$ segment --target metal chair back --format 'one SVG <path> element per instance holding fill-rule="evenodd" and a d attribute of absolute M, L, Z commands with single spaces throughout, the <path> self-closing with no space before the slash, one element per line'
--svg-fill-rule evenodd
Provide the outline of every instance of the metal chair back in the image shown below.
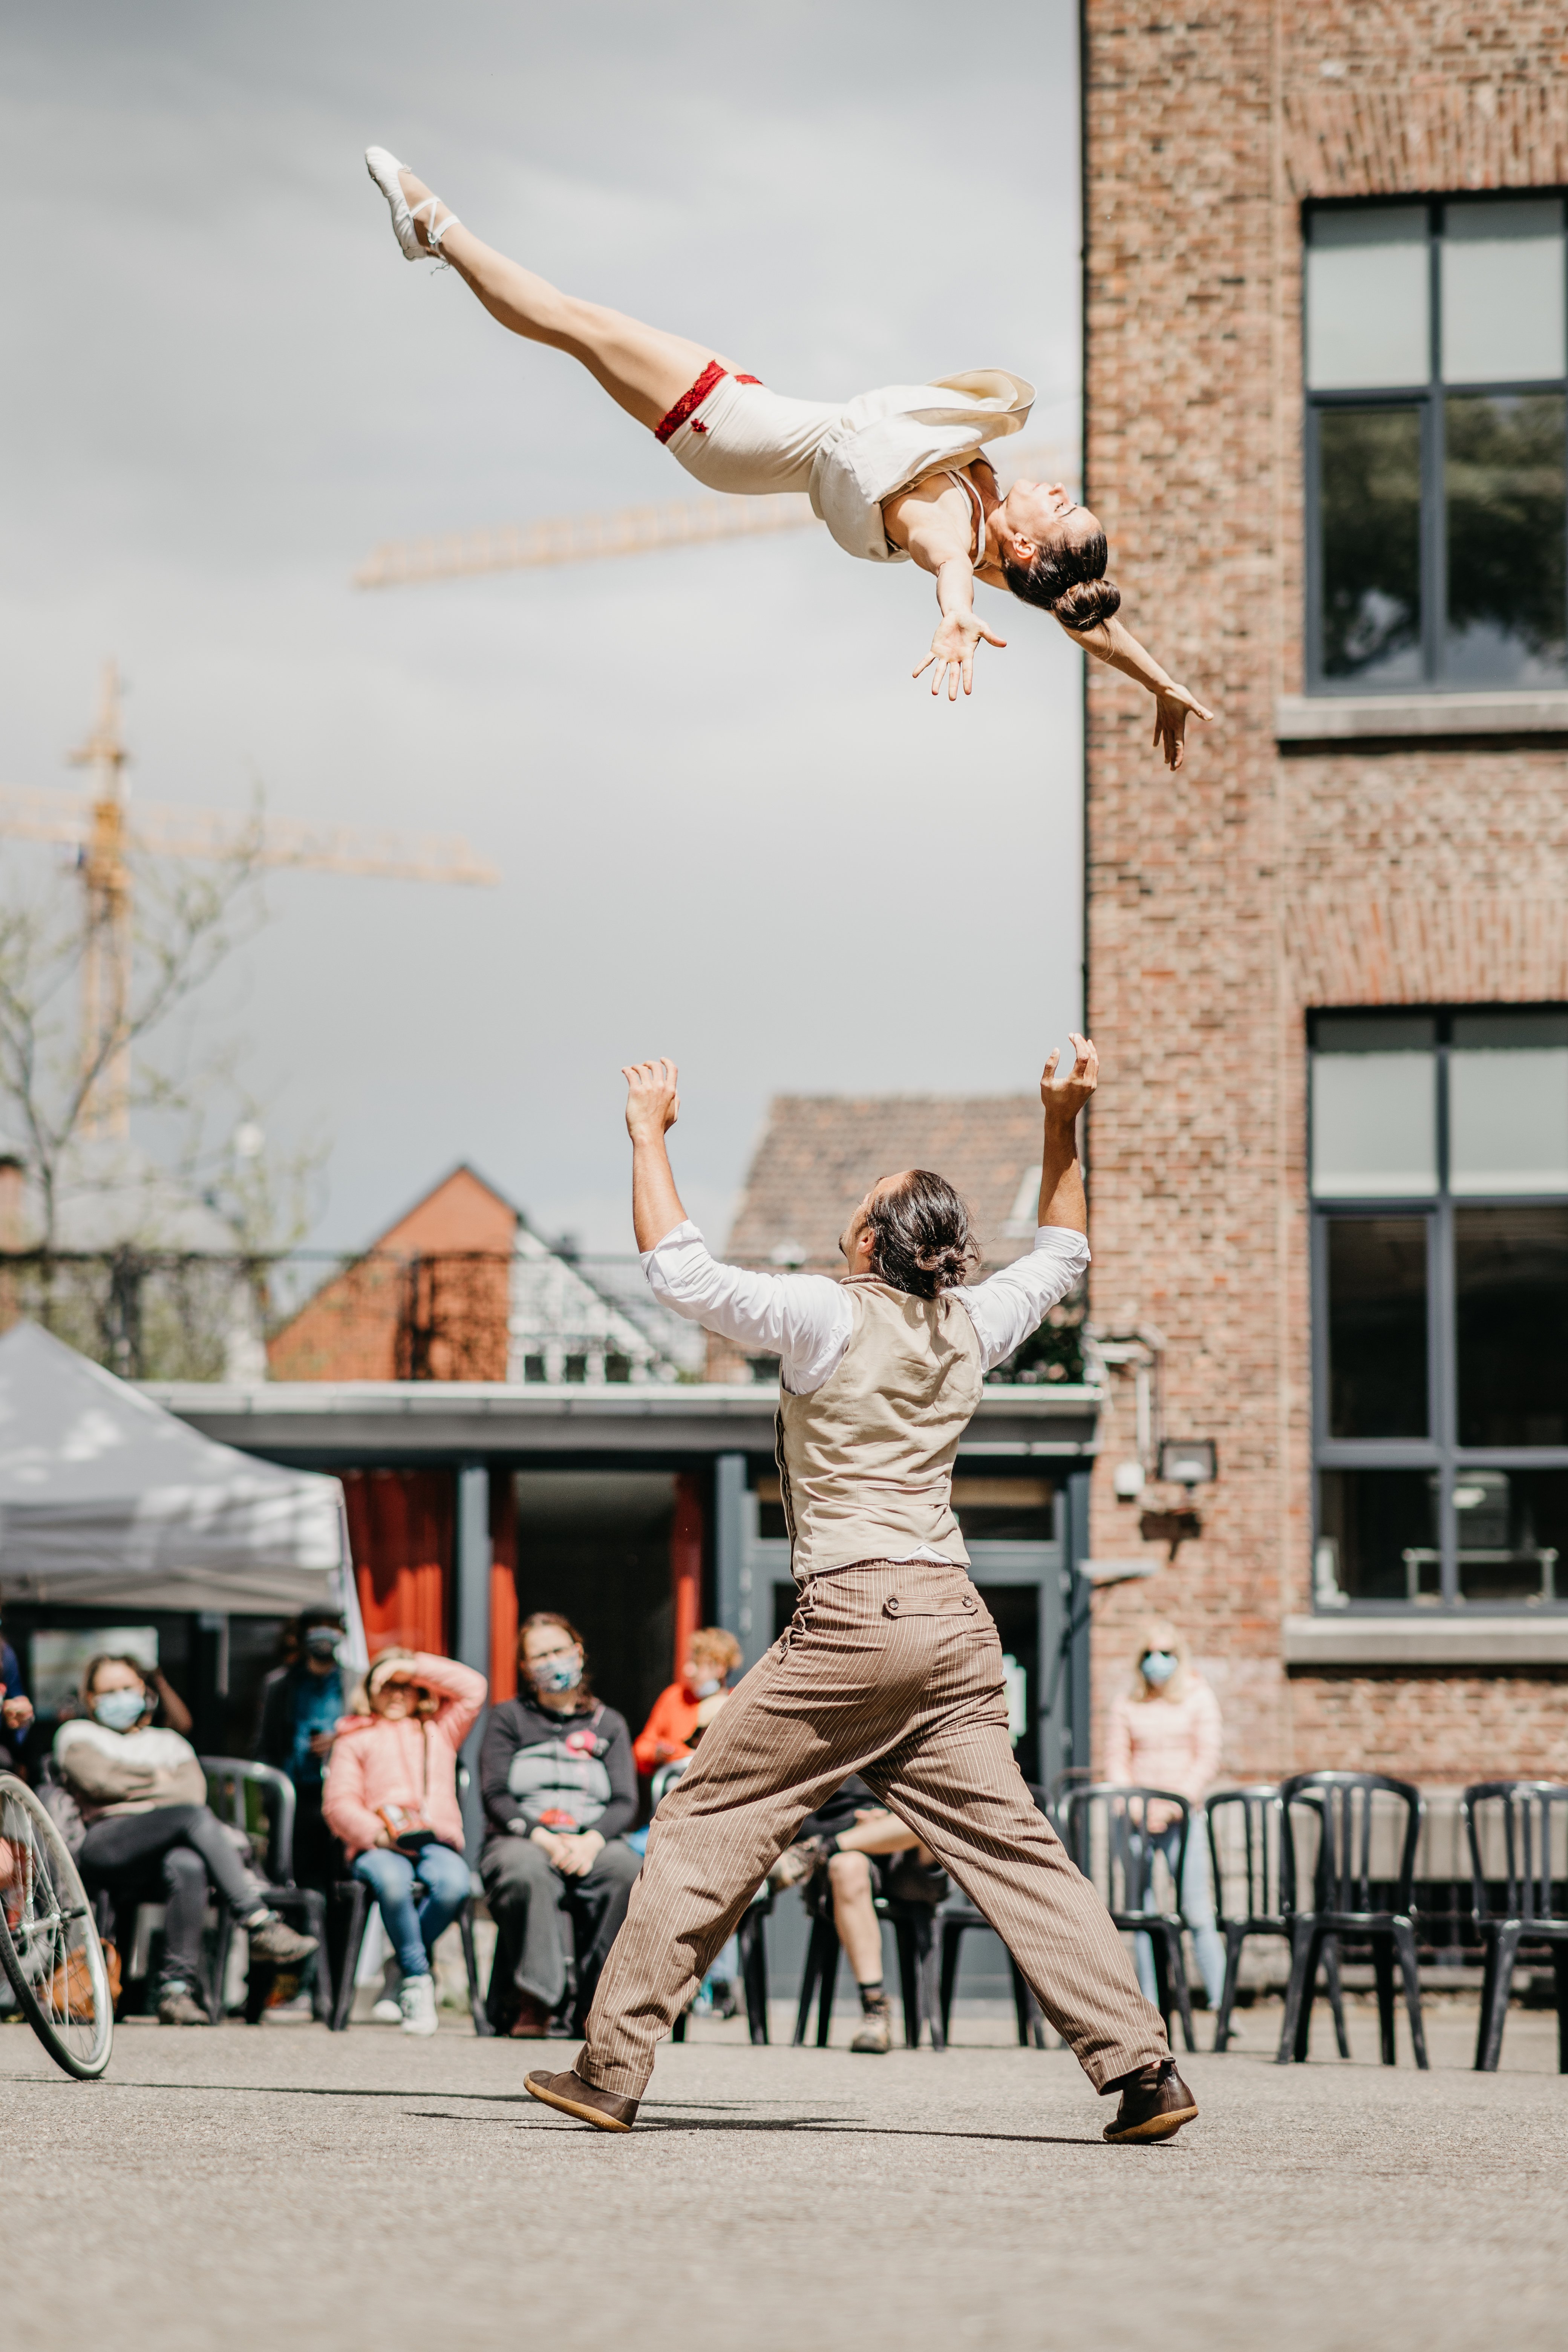
<path fill-rule="evenodd" d="M 1568 1785 L 1524 1780 L 1506 1780 L 1469 1785 L 1460 1800 L 1472 1867 L 1474 1916 L 1479 1923 L 1499 1918 L 1568 1928 Z M 1500 1906 L 1494 1901 L 1494 1889 L 1501 1894 Z"/>
<path fill-rule="evenodd" d="M 691 1759 L 685 1758 L 673 1759 L 658 1767 L 650 1779 L 650 1813 L 657 1811 L 659 1803 L 684 1773 Z"/>
<path fill-rule="evenodd" d="M 1279 1784 L 1282 1838 L 1281 1899 L 1286 1915 L 1308 1912 L 1360 1921 L 1410 1915 L 1415 1853 L 1423 1812 L 1422 1794 L 1415 1785 L 1381 1774 L 1319 1770 L 1293 1776 Z M 1318 1838 L 1310 1896 L 1302 1900 L 1302 1873 L 1296 1843 L 1300 1809 L 1315 1817 Z M 1395 1861 L 1390 1832 L 1401 1840 Z M 1402 1838 L 1397 1819 L 1403 1808 Z"/>
<path fill-rule="evenodd" d="M 1190 1825 L 1190 1803 L 1176 1792 L 1136 1785 L 1100 1783 L 1068 1788 L 1061 1798 L 1063 1840 L 1075 1864 L 1096 1888 L 1114 1919 L 1141 1917 L 1157 1910 L 1176 1914 Z M 1176 1851 L 1167 1863 L 1172 1882 L 1167 1902 L 1155 1902 L 1155 1862 L 1167 1860 L 1154 1842 L 1179 1822 Z M 1151 1819 L 1157 1808 L 1157 1827 Z"/>
<path fill-rule="evenodd" d="M 285 1888 L 293 1885 L 293 1850 L 297 1800 L 295 1789 L 288 1776 L 272 1767 L 248 1759 L 208 1756 L 198 1759 L 207 1778 L 209 1807 L 220 1818 L 254 1837 L 257 1826 L 249 1801 L 253 1791 L 268 1832 L 263 1860 L 266 1875 L 273 1885 Z"/>
<path fill-rule="evenodd" d="M 1287 1923 L 1282 1890 L 1282 1810 L 1277 1784 L 1258 1784 L 1210 1795 L 1205 1808 L 1217 1928 L 1222 1935 L 1229 1926 L 1241 1926 L 1253 1932 L 1286 1932 Z"/>

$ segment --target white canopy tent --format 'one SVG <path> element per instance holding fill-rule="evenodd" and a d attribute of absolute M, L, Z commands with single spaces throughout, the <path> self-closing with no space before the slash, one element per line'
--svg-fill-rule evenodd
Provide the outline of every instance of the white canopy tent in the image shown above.
<path fill-rule="evenodd" d="M 20 1323 L 0 1339 L 0 1592 L 17 1601 L 276 1615 L 316 1605 L 344 1612 L 350 1658 L 363 1663 L 364 1646 L 348 1549 L 342 1489 L 337 1477 L 273 1465 L 210 1440 L 32 1323 Z"/>

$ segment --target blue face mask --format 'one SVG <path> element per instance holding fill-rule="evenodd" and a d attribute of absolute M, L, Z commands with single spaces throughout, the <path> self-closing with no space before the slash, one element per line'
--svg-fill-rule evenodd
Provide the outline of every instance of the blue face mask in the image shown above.
<path fill-rule="evenodd" d="M 692 1684 L 693 1695 L 700 1700 L 709 1697 L 718 1693 L 721 1686 L 721 1681 L 714 1676 Z"/>
<path fill-rule="evenodd" d="M 139 1721 L 145 1708 L 146 1696 L 143 1690 L 117 1688 L 95 1696 L 91 1702 L 93 1715 L 104 1727 L 120 1733 L 128 1732 Z"/>
<path fill-rule="evenodd" d="M 1169 1652 L 1149 1652 L 1141 1662 L 1141 1670 L 1145 1680 L 1155 1689 L 1163 1688 L 1174 1675 L 1180 1661 Z"/>
<path fill-rule="evenodd" d="M 567 1655 L 550 1658 L 538 1664 L 531 1671 L 536 1687 L 542 1692 L 560 1694 L 574 1690 L 581 1681 L 583 1670 L 581 1661 L 574 1656 Z"/>

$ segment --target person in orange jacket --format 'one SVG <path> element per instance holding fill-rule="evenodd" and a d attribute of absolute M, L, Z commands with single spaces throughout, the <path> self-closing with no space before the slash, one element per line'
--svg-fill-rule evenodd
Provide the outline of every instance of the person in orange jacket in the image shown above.
<path fill-rule="evenodd" d="M 727 1678 L 742 1662 L 742 1648 L 733 1635 L 721 1627 L 700 1628 L 693 1634 L 682 1676 L 661 1692 L 633 1749 L 639 1773 L 649 1777 L 663 1764 L 690 1757 L 696 1742 L 728 1699 Z"/>

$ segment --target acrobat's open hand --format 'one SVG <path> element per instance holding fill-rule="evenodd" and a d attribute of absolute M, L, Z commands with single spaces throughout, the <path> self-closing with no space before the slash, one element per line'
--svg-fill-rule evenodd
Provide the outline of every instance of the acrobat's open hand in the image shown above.
<path fill-rule="evenodd" d="M 629 1087 L 625 1118 L 632 1142 L 652 1140 L 663 1135 L 677 1122 L 679 1109 L 678 1066 L 665 1057 L 637 1065 L 623 1066 L 622 1073 Z"/>
<path fill-rule="evenodd" d="M 1155 748 L 1163 748 L 1166 763 L 1173 772 L 1181 769 L 1184 761 L 1184 728 L 1189 715 L 1208 722 L 1215 714 L 1202 704 L 1184 687 L 1173 684 L 1155 694 L 1156 709 L 1152 742 Z"/>
<path fill-rule="evenodd" d="M 1002 650 L 1007 642 L 985 627 L 972 613 L 949 614 L 942 620 L 932 638 L 931 652 L 910 675 L 917 679 L 934 663 L 936 667 L 931 690 L 933 697 L 939 694 L 945 677 L 950 702 L 956 699 L 961 683 L 965 695 L 971 694 L 975 647 L 983 641 Z"/>
<path fill-rule="evenodd" d="M 1040 1087 L 1041 1099 L 1048 1118 L 1067 1125 L 1073 1122 L 1098 1087 L 1098 1053 L 1090 1039 L 1069 1032 L 1069 1042 L 1074 1046 L 1075 1059 L 1069 1070 L 1058 1077 L 1059 1050 L 1053 1050 L 1045 1066 Z"/>

